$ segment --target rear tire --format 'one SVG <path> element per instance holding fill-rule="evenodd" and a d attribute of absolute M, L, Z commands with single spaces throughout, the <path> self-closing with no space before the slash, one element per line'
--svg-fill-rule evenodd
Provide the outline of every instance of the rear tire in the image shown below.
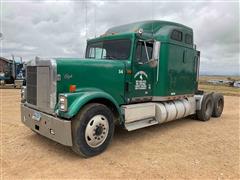
<path fill-rule="evenodd" d="M 214 105 L 212 115 L 212 117 L 220 117 L 223 111 L 224 105 L 224 98 L 222 94 L 218 93 L 214 93 L 213 96 Z"/>
<path fill-rule="evenodd" d="M 204 94 L 201 105 L 201 109 L 199 111 L 198 109 L 196 113 L 197 115 L 197 119 L 203 121 L 208 121 L 211 117 L 213 111 L 213 107 L 214 103 L 213 102 L 213 98 L 212 94 Z"/>
<path fill-rule="evenodd" d="M 89 157 L 97 155 L 103 152 L 108 146 L 112 139 L 114 132 L 114 120 L 113 115 L 109 108 L 102 104 L 95 103 L 91 103 L 86 105 L 77 115 L 72 122 L 72 131 L 73 143 L 72 150 L 76 153 L 85 157 Z"/>

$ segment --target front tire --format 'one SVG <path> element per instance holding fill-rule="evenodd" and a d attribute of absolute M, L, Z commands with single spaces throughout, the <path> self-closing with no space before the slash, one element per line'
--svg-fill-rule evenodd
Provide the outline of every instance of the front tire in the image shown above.
<path fill-rule="evenodd" d="M 76 153 L 85 157 L 89 157 L 97 155 L 103 152 L 108 146 L 112 139 L 114 132 L 114 122 L 113 115 L 109 108 L 102 104 L 95 103 L 91 103 L 86 105 L 78 114 L 72 121 L 72 131 L 73 143 L 72 150 Z"/>

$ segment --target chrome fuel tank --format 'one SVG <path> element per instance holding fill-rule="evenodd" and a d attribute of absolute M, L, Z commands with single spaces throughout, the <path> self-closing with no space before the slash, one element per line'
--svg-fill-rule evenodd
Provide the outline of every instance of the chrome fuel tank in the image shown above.
<path fill-rule="evenodd" d="M 155 104 L 155 117 L 157 121 L 161 124 L 162 123 L 167 122 L 185 117 L 195 113 L 196 108 L 196 104 L 195 99 L 194 97 L 185 99 L 170 101 L 166 102 L 158 103 Z"/>

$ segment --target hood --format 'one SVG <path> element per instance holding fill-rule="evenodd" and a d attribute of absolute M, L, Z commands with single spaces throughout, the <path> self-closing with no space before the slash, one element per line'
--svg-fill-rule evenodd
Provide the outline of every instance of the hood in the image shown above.
<path fill-rule="evenodd" d="M 57 94 L 62 93 L 68 93 L 70 85 L 76 85 L 77 92 L 81 91 L 84 89 L 99 89 L 102 91 L 106 92 L 116 99 L 120 103 L 124 101 L 123 96 L 124 98 L 125 66 L 125 61 L 113 60 L 82 59 L 78 58 L 56 58 L 57 68 L 57 73 L 59 80 L 57 83 Z"/>

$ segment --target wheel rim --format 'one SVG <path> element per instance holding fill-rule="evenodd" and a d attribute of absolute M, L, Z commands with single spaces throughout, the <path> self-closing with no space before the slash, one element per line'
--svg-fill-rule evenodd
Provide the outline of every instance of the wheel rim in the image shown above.
<path fill-rule="evenodd" d="M 86 127 L 85 134 L 85 138 L 86 142 L 90 147 L 94 147 L 94 148 L 98 147 L 102 144 L 103 144 L 107 137 L 109 129 L 109 125 L 108 121 L 106 117 L 102 115 L 97 115 L 93 117 L 92 117 L 90 121 L 88 123 Z"/>

